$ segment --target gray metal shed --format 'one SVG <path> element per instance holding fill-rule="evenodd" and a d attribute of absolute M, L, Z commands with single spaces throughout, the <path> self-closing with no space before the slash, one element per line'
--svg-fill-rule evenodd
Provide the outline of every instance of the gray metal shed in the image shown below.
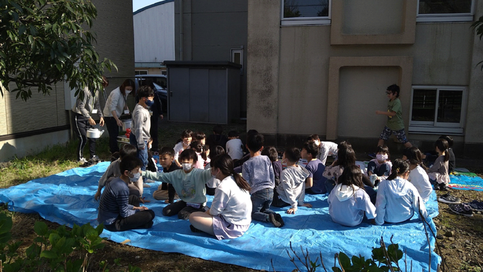
<path fill-rule="evenodd" d="M 211 62 L 189 61 L 164 61 L 168 71 L 168 115 L 170 121 L 207 123 L 226 124 L 240 119 L 240 83 L 241 79 L 240 70 L 242 66 L 238 64 L 230 62 Z"/>

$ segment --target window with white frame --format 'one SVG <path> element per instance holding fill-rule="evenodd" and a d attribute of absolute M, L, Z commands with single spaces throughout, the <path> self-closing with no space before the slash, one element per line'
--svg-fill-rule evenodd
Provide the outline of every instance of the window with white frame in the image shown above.
<path fill-rule="evenodd" d="M 419 0 L 417 22 L 451 21 L 473 21 L 474 8 L 475 0 Z"/>
<path fill-rule="evenodd" d="M 466 108 L 466 88 L 453 86 L 449 87 L 441 86 L 413 86 L 412 90 L 411 109 L 410 113 L 409 132 L 462 134 L 463 132 Z"/>
<path fill-rule="evenodd" d="M 330 8 L 331 0 L 282 0 L 282 7 L 281 16 L 282 20 L 281 25 L 325 25 L 330 24 Z"/>

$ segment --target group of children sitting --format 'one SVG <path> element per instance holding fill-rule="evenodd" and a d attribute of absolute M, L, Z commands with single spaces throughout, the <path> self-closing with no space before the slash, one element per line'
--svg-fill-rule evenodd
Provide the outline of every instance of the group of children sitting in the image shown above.
<path fill-rule="evenodd" d="M 389 160 L 389 149 L 385 146 L 378 147 L 376 158 L 370 161 L 366 170 L 356 163 L 355 151 L 348 142 L 334 143 L 320 140 L 317 135 L 311 135 L 300 149 L 295 147 L 286 147 L 280 160 L 276 147 L 264 147 L 264 136 L 255 130 L 248 131 L 245 146 L 234 132 L 230 132 L 227 139 L 217 125 L 208 140 L 203 133 L 193 134 L 189 129 L 182 132 L 180 141 L 172 148 L 163 148 L 159 153 L 159 161 L 164 171 L 141 171 L 142 163 L 136 156 L 136 147 L 125 145 L 121 149 L 120 158 L 111 164 L 99 182 L 99 188 L 95 195 L 96 200 L 100 199 L 98 221 L 111 231 L 118 231 L 137 228 L 151 228 L 155 213 L 139 204 L 143 201 L 143 178 L 163 182 L 153 195 L 156 200 L 165 200 L 168 204 L 162 211 L 164 216 L 178 215 L 179 219 L 189 219 L 192 232 L 201 231 L 212 235 L 219 239 L 227 239 L 239 237 L 247 231 L 252 220 L 270 223 L 276 227 L 284 227 L 282 216 L 269 208 L 273 207 L 288 207 L 285 213 L 294 214 L 301 207 L 312 208 L 311 204 L 303 202 L 306 194 L 328 194 L 329 213 L 333 221 L 345 226 L 356 226 L 366 219 L 378 225 L 403 222 L 410 219 L 416 211 L 424 219 L 427 215 L 424 203 L 428 201 L 433 187 L 444 190 L 449 181 L 450 150 L 447 136 L 439 138 L 435 144 L 436 158 L 431 168 L 424 168 L 422 151 L 414 147 L 405 150 L 402 159 Z M 211 207 L 206 206 L 206 194 L 214 195 Z M 336 158 L 330 165 L 326 166 L 328 156 Z M 244 146 L 248 152 L 243 156 Z M 432 159 L 429 153 L 425 159 Z"/>

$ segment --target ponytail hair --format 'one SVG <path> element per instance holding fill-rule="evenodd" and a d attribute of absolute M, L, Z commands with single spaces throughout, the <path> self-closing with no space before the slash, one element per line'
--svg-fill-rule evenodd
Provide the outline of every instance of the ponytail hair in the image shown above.
<path fill-rule="evenodd" d="M 449 145 L 447 140 L 440 138 L 435 142 L 435 146 L 442 152 L 446 152 L 445 153 L 444 157 L 445 156 L 444 160 L 445 162 L 449 160 L 449 153 L 448 151 Z"/>
<path fill-rule="evenodd" d="M 394 180 L 396 177 L 401 175 L 409 171 L 409 165 L 407 162 L 400 159 L 396 159 L 393 163 L 392 170 L 390 176 L 386 179 L 389 180 Z"/>
<path fill-rule="evenodd" d="M 231 174 L 234 178 L 235 182 L 239 188 L 245 190 L 249 192 L 251 188 L 247 181 L 240 175 L 234 171 L 234 165 L 233 161 L 229 155 L 225 153 L 218 155 L 211 160 L 210 164 L 212 168 L 215 168 L 220 169 L 221 173 L 225 176 L 230 176 Z"/>

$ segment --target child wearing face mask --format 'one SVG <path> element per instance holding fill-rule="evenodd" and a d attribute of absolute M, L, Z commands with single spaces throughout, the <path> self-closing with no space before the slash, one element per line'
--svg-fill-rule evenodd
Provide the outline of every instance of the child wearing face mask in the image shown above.
<path fill-rule="evenodd" d="M 176 192 L 181 200 L 168 205 L 162 211 L 164 216 L 171 216 L 177 214 L 179 219 L 188 219 L 191 213 L 198 211 L 205 211 L 206 197 L 206 184 L 212 178 L 211 169 L 206 169 L 206 170 L 195 168 L 194 165 L 197 161 L 198 157 L 195 151 L 191 149 L 185 149 L 179 156 L 179 160 L 182 166 L 182 169 L 173 171 L 168 173 L 163 173 L 147 171 L 143 171 L 142 173 L 145 178 L 156 180 L 172 184 Z"/>
<path fill-rule="evenodd" d="M 130 155 L 122 159 L 120 166 L 121 176 L 114 179 L 107 183 L 106 187 L 101 196 L 100 200 L 98 216 L 98 221 L 100 224 L 104 224 L 104 228 L 110 231 L 121 231 L 133 229 L 144 229 L 151 228 L 153 224 L 153 220 L 155 216 L 154 212 L 143 206 L 134 206 L 129 203 L 129 191 L 128 184 L 139 180 L 141 176 L 140 169 L 142 162 L 135 156 Z"/>
<path fill-rule="evenodd" d="M 389 159 L 389 151 L 387 145 L 382 145 L 384 146 L 378 146 L 377 148 L 376 155 L 376 159 L 371 160 L 368 165 L 367 169 L 367 173 L 369 177 L 370 177 L 374 175 L 378 176 L 375 178 L 371 178 L 371 180 L 381 180 L 385 178 L 379 178 L 381 177 L 385 177 L 389 176 L 391 172 L 392 164 L 390 160 Z"/>
<path fill-rule="evenodd" d="M 136 105 L 134 109 L 132 117 L 133 119 L 132 131 L 130 135 L 130 144 L 136 146 L 138 151 L 137 153 L 138 157 L 143 163 L 141 170 L 145 170 L 148 165 L 148 143 L 150 140 L 150 130 L 151 124 L 149 108 L 153 103 L 154 95 L 154 91 L 148 86 L 141 86 L 138 90 L 139 101 Z"/>

